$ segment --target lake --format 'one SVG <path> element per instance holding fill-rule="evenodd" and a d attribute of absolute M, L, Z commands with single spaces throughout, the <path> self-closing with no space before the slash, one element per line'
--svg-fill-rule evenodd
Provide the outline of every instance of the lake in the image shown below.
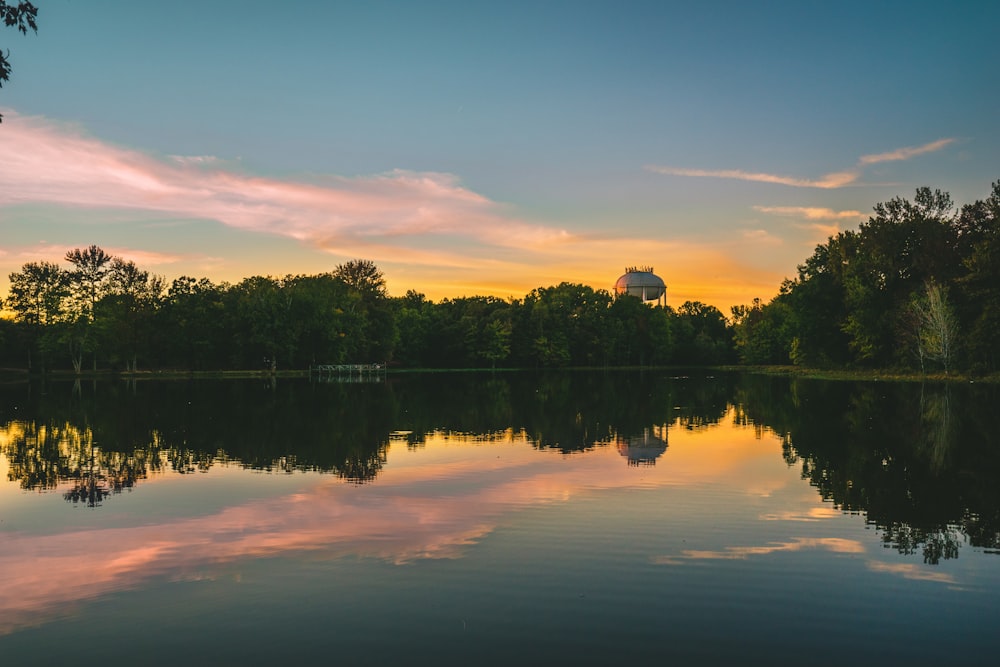
<path fill-rule="evenodd" d="M 88 658 L 149 664 L 245 664 L 290 663 L 484 665 L 537 664 L 770 664 L 774 665 L 995 664 L 1000 637 L 1000 389 L 996 385 L 832 382 L 698 371 L 392 374 L 375 382 L 300 380 L 56 381 L 0 384 L 0 657 L 9 665 L 51 664 Z"/>

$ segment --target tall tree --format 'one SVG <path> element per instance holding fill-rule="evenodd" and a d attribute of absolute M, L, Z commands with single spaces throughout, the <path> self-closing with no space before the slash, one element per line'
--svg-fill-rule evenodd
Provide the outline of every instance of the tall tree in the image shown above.
<path fill-rule="evenodd" d="M 923 371 L 923 360 L 927 358 L 940 362 L 946 374 L 950 371 L 958 336 L 958 325 L 945 290 L 942 286 L 931 280 L 926 283 L 923 292 L 915 296 L 911 303 L 911 308 L 915 327 L 914 336 L 917 353 Z"/>
<path fill-rule="evenodd" d="M 337 266 L 332 274 L 367 299 L 383 298 L 387 296 L 385 280 L 381 271 L 373 261 L 361 259 L 356 259 Z"/>
<path fill-rule="evenodd" d="M 67 273 L 56 264 L 50 262 L 26 263 L 20 271 L 9 274 L 10 290 L 7 305 L 14 313 L 16 319 L 24 325 L 28 333 L 28 368 L 32 367 L 31 351 L 36 348 L 40 354 L 43 373 L 45 369 L 46 353 L 51 344 L 55 327 L 63 321 L 66 314 L 65 305 L 70 293 Z"/>
<path fill-rule="evenodd" d="M 225 294 L 227 287 L 223 285 L 216 285 L 206 278 L 198 279 L 183 275 L 172 282 L 164 302 L 158 313 L 158 327 L 162 348 L 160 352 L 169 364 L 199 370 L 211 368 L 222 368 L 230 365 L 233 351 L 231 328 L 227 326 L 234 314 L 226 310 Z"/>
<path fill-rule="evenodd" d="M 74 305 L 71 317 L 71 326 L 67 334 L 74 369 L 79 373 L 82 367 L 82 356 L 85 351 L 93 351 L 93 367 L 96 372 L 97 365 L 97 344 L 94 323 L 96 319 L 96 307 L 98 302 L 105 293 L 108 275 L 113 257 L 95 244 L 83 250 L 77 249 L 67 252 L 65 259 L 74 267 L 69 273 L 71 294 Z"/>
<path fill-rule="evenodd" d="M 965 344 L 963 348 L 973 367 L 979 370 L 996 372 L 1000 367 L 1000 180 L 993 183 L 991 195 L 986 199 L 964 206 L 959 217 L 959 243 L 962 250 L 962 263 L 967 272 L 957 283 L 960 300 L 958 306 L 965 328 Z"/>
<path fill-rule="evenodd" d="M 163 279 L 138 268 L 133 261 L 113 258 L 108 276 L 108 294 L 101 300 L 101 308 L 106 316 L 102 324 L 110 342 L 124 361 L 126 370 L 136 371 L 140 350 L 145 351 L 151 336 L 154 315 L 164 289 Z"/>
<path fill-rule="evenodd" d="M 387 362 L 391 359 L 398 335 L 391 304 L 388 299 L 384 276 L 379 268 L 370 260 L 356 259 L 337 266 L 333 273 L 334 277 L 344 282 L 357 300 L 353 302 L 349 300 L 346 310 L 350 316 L 361 318 L 364 323 L 363 335 L 357 340 L 356 352 L 352 355 L 352 361 L 370 362 L 377 361 Z"/>

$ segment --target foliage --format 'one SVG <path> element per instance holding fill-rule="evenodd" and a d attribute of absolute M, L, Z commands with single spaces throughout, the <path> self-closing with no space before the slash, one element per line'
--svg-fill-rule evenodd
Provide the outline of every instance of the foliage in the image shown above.
<path fill-rule="evenodd" d="M 957 324 L 944 288 L 933 281 L 928 281 L 923 292 L 914 296 L 911 302 L 911 308 L 913 319 L 913 343 L 923 371 L 925 358 L 940 362 L 943 366 L 945 373 L 949 372 L 955 349 L 957 334 Z"/>
<path fill-rule="evenodd" d="M 21 1 L 16 4 L 0 0 L 0 15 L 6 27 L 13 27 L 22 34 L 26 34 L 29 29 L 37 34 L 37 8 L 30 2 Z M 11 72 L 11 65 L 8 59 L 9 53 L 0 48 L 0 87 L 9 79 Z M 2 122 L 2 115 L 0 115 L 0 122 Z"/>
<path fill-rule="evenodd" d="M 67 252 L 65 269 L 51 263 L 29 263 L 11 275 L 11 290 L 5 301 L 15 320 L 5 328 L 5 361 L 28 359 L 28 368 L 44 370 L 68 364 L 80 373 L 84 354 L 92 355 L 94 365 L 135 371 L 139 367 L 210 370 L 293 369 L 332 363 L 390 363 L 399 366 L 437 368 L 536 368 L 730 364 L 787 364 L 828 368 L 923 368 L 929 360 L 947 371 L 997 372 L 1000 360 L 1000 182 L 996 182 L 989 198 L 956 209 L 948 193 L 919 187 L 912 202 L 899 197 L 875 205 L 873 215 L 855 230 L 842 231 L 815 249 L 771 301 L 732 307 L 729 321 L 715 306 L 693 300 L 675 309 L 645 304 L 639 299 L 569 282 L 533 289 L 520 300 L 476 295 L 433 302 L 411 289 L 402 297 L 388 297 L 383 272 L 371 260 L 351 260 L 319 275 L 251 276 L 234 285 L 181 276 L 165 290 L 164 280 L 94 246 Z"/>
<path fill-rule="evenodd" d="M 735 307 L 733 325 L 741 360 L 747 363 L 782 363 L 786 358 L 798 364 L 820 367 L 923 368 L 925 360 L 939 361 L 947 373 L 960 361 L 956 352 L 961 347 L 966 369 L 996 373 L 1000 346 L 1000 182 L 996 182 L 988 199 L 965 205 L 957 212 L 949 194 L 925 187 L 917 188 L 913 202 L 899 197 L 874 206 L 874 214 L 856 230 L 847 230 L 827 239 L 798 269 L 797 278 L 787 281 L 771 303 Z"/>

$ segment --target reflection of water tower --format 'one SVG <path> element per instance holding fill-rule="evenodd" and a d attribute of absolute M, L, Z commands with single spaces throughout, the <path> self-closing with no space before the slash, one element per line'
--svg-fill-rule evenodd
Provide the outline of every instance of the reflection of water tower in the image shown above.
<path fill-rule="evenodd" d="M 641 436 L 633 436 L 628 438 L 616 437 L 615 443 L 620 454 L 627 459 L 629 466 L 654 466 L 656 459 L 668 449 L 666 426 L 655 427 L 651 428 L 646 428 Z"/>
<path fill-rule="evenodd" d="M 652 267 L 627 267 L 625 273 L 615 282 L 615 295 L 628 294 L 640 298 L 643 302 L 656 301 L 658 305 L 666 306 L 666 285 L 660 277 L 654 274 Z"/>

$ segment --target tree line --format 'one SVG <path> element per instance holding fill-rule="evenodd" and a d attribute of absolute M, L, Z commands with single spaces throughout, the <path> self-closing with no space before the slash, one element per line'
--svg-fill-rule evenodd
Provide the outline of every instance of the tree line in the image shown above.
<path fill-rule="evenodd" d="M 784 281 L 777 296 L 765 305 L 758 299 L 748 306 L 733 307 L 730 322 L 741 362 L 752 364 L 798 364 L 815 367 L 865 367 L 993 373 L 998 370 L 1000 347 L 1000 181 L 994 183 L 989 197 L 957 208 L 948 193 L 924 187 L 917 190 L 913 201 L 898 197 L 874 207 L 874 214 L 856 230 L 847 230 L 829 238 L 798 269 L 797 277 Z"/>
<path fill-rule="evenodd" d="M 637 298 L 572 283 L 536 288 L 520 299 L 477 296 L 431 301 L 413 289 L 398 297 L 389 297 L 382 272 L 371 260 L 353 260 L 317 275 L 254 276 L 233 284 L 183 276 L 170 282 L 96 246 L 68 251 L 63 264 L 31 261 L 12 274 L 4 307 L 14 318 L 0 320 L 1 365 L 43 372 L 51 369 L 135 371 L 141 369 L 229 370 L 304 369 L 314 364 L 379 363 L 422 368 L 528 368 L 790 363 L 816 367 L 870 367 L 995 372 L 1000 358 L 1000 180 L 988 198 L 956 209 L 948 193 L 919 187 L 912 202 L 899 197 L 876 205 L 869 221 L 827 239 L 770 302 L 734 306 L 728 318 L 714 306 L 691 300 L 677 308 L 646 305 Z"/>
<path fill-rule="evenodd" d="M 318 275 L 254 276 L 233 284 L 183 276 L 166 285 L 165 280 L 95 245 L 66 253 L 64 266 L 51 262 L 28 262 L 10 276 L 10 289 L 4 305 L 14 318 L 2 321 L 3 365 L 43 372 L 56 368 L 74 371 L 160 369 L 220 370 L 303 369 L 316 364 L 383 362 L 405 367 L 444 368 L 606 366 L 728 362 L 735 359 L 725 317 L 718 309 L 693 301 L 678 309 L 650 308 L 635 297 L 615 298 L 607 291 L 569 283 L 535 289 L 520 300 L 478 296 L 432 301 L 412 290 L 401 297 L 389 297 L 381 270 L 370 260 L 352 260 Z"/>

